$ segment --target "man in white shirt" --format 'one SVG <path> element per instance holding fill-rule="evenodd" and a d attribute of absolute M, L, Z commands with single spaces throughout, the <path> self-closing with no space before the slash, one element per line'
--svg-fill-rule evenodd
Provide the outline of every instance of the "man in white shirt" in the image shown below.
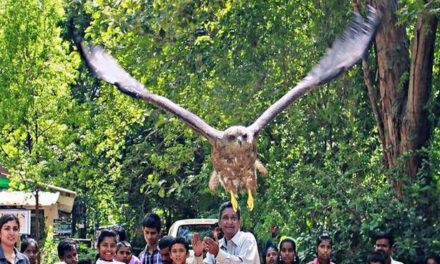
<path fill-rule="evenodd" d="M 256 264 L 260 264 L 258 249 L 255 237 L 251 233 L 240 231 L 241 222 L 239 208 L 235 212 L 230 201 L 221 205 L 219 209 L 219 225 L 223 231 L 224 237 L 220 240 L 218 242 L 207 236 L 201 241 L 198 233 L 194 233 L 192 243 L 195 257 L 193 263 L 198 264 L 204 263 L 205 264 L 234 264 L 239 263 Z M 207 251 L 206 258 L 203 260 L 203 250 Z"/>
<path fill-rule="evenodd" d="M 379 232 L 374 236 L 375 246 L 375 252 L 379 252 L 383 254 L 385 258 L 385 264 L 404 264 L 401 262 L 397 261 L 392 258 L 394 242 L 394 238 L 393 237 L 390 233 L 384 232 Z"/>

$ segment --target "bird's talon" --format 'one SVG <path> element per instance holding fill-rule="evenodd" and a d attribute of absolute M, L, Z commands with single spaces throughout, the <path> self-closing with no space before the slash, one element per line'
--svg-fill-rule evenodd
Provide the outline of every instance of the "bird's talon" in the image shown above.
<path fill-rule="evenodd" d="M 254 199 L 252 195 L 252 192 L 249 188 L 248 193 L 247 205 L 250 211 L 252 211 L 254 207 Z"/>
<path fill-rule="evenodd" d="M 238 205 L 238 203 L 233 192 L 231 190 L 230 194 L 231 198 L 231 201 L 234 211 L 237 211 Z"/>

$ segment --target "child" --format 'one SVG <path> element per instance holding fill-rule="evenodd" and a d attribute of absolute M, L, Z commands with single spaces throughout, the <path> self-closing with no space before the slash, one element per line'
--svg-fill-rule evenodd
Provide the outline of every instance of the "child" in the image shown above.
<path fill-rule="evenodd" d="M 312 261 L 311 261 L 306 264 L 335 264 L 331 261 L 332 249 L 332 241 L 329 235 L 327 234 L 323 234 L 317 238 L 316 245 L 316 249 L 315 247 L 317 257 Z"/>
<path fill-rule="evenodd" d="M 296 244 L 293 238 L 284 236 L 280 238 L 282 239 L 279 243 L 279 263 L 282 264 L 297 264 L 300 262 L 299 261 L 296 250 Z"/>
<path fill-rule="evenodd" d="M 268 240 L 266 243 L 265 248 L 263 252 L 263 264 L 276 264 L 277 262 L 278 254 L 278 250 L 275 245 L 274 246 L 271 240 Z"/>
<path fill-rule="evenodd" d="M 25 254 L 28 257 L 30 264 L 36 264 L 37 262 L 40 263 L 40 261 L 37 261 L 38 257 L 39 249 L 38 244 L 35 240 L 31 238 L 27 238 L 21 245 L 21 253 Z"/>
<path fill-rule="evenodd" d="M 142 230 L 146 244 L 145 249 L 140 253 L 139 258 L 142 264 L 143 263 L 158 264 L 162 264 L 163 262 L 158 245 L 159 239 L 161 236 L 161 222 L 160 218 L 157 214 L 153 213 L 149 213 L 145 215 L 142 224 Z"/>
<path fill-rule="evenodd" d="M 102 230 L 98 238 L 97 247 L 98 253 L 96 257 L 96 264 L 102 264 L 111 263 L 120 264 L 124 264 L 124 263 L 114 260 L 115 254 L 116 256 L 117 235 L 115 232 L 107 229 L 103 229 L 105 230 Z"/>
<path fill-rule="evenodd" d="M 118 261 L 128 264 L 139 264 L 141 263 L 139 259 L 136 257 L 132 255 L 132 248 L 129 242 L 125 241 L 122 241 L 117 243 L 116 251 L 116 255 L 115 259 Z"/>
<path fill-rule="evenodd" d="M 70 239 L 64 239 L 59 242 L 59 243 L 57 247 L 58 254 L 60 261 L 61 261 L 67 264 L 78 264 L 77 246 L 76 242 L 74 240 Z"/>
<path fill-rule="evenodd" d="M 376 252 L 369 254 L 367 257 L 367 264 L 385 264 L 385 258 L 383 254 L 381 253 Z"/>
<path fill-rule="evenodd" d="M 176 237 L 173 241 L 170 246 L 170 255 L 173 264 L 185 264 L 186 260 L 189 255 L 189 245 L 185 238 L 181 237 Z"/>
<path fill-rule="evenodd" d="M 162 264 L 172 264 L 172 261 L 170 257 L 170 246 L 174 239 L 174 237 L 172 236 L 168 236 L 168 235 L 163 237 L 159 240 L 158 247 L 159 247 L 162 260 Z"/>

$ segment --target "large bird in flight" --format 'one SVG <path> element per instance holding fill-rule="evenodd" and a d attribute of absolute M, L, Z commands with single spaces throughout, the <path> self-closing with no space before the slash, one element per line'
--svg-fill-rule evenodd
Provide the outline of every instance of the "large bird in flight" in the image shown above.
<path fill-rule="evenodd" d="M 120 66 L 115 59 L 100 46 L 89 44 L 79 41 L 80 45 L 79 49 L 89 68 L 98 78 L 114 85 L 122 92 L 135 98 L 144 100 L 177 116 L 196 132 L 206 138 L 212 146 L 211 156 L 214 170 L 209 181 L 209 188 L 214 191 L 219 182 L 230 196 L 234 208 L 238 207 L 237 197 L 239 192 L 248 192 L 247 206 L 251 211 L 254 206 L 253 195 L 256 191 L 257 181 L 257 170 L 264 175 L 267 171 L 257 158 L 256 145 L 260 131 L 272 120 L 299 97 L 319 86 L 329 82 L 356 63 L 363 57 L 367 50 L 379 23 L 379 17 L 376 10 L 369 6 L 366 20 L 358 13 L 354 13 L 354 17 L 340 37 L 336 39 L 332 46 L 321 59 L 317 65 L 294 87 L 262 113 L 250 126 L 239 125 L 230 127 L 223 131 L 218 130 L 208 124 L 198 116 L 168 99 L 150 92 L 140 82 L 135 79 Z"/>

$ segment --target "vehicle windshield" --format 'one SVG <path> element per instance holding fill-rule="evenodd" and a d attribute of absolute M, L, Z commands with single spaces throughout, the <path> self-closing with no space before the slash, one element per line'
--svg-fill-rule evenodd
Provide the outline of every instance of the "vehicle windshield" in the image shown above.
<path fill-rule="evenodd" d="M 178 228 L 177 232 L 177 236 L 180 237 L 184 237 L 189 244 L 191 249 L 193 247 L 192 246 L 191 242 L 194 231 L 199 233 L 200 239 L 202 239 L 206 236 L 208 236 L 212 237 L 212 230 L 214 229 L 215 225 L 216 224 L 192 224 L 190 225 L 183 225 Z"/>

